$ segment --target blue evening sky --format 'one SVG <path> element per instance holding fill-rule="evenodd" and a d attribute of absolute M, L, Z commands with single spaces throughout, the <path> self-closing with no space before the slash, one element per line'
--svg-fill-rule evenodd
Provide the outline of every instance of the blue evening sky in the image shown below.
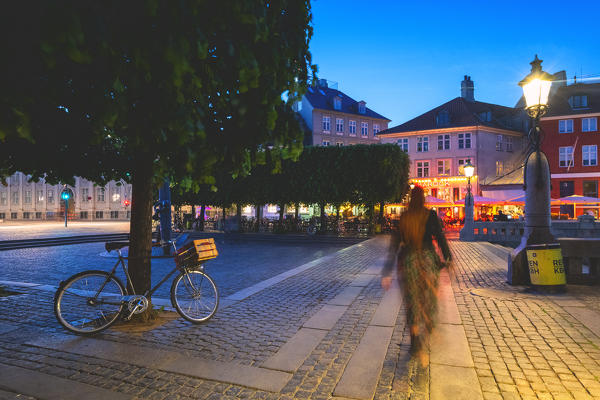
<path fill-rule="evenodd" d="M 390 127 L 403 123 L 460 95 L 460 83 L 464 75 L 470 75 L 475 84 L 475 100 L 514 107 L 522 92 L 517 83 L 530 71 L 530 64 L 536 52 L 543 61 L 543 70 L 552 73 L 565 69 L 570 81 L 574 75 L 587 77 L 600 76 L 600 24 L 596 21 L 600 10 L 600 1 L 529 1 L 481 0 L 477 1 L 405 0 L 312 0 L 314 34 L 310 44 L 313 60 L 318 66 L 318 77 L 338 82 L 340 90 L 356 100 L 365 100 L 368 107 L 392 120 Z"/>

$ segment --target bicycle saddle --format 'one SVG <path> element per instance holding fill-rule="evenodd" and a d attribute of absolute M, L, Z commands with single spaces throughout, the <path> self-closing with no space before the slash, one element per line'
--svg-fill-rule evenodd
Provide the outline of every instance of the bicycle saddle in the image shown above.
<path fill-rule="evenodd" d="M 129 246 L 129 242 L 106 242 L 105 245 L 105 250 L 109 252 L 113 250 L 117 250 L 127 246 Z"/>

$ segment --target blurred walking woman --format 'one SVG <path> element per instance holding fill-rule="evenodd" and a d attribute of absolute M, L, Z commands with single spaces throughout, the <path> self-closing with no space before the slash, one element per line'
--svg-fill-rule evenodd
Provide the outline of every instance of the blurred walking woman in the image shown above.
<path fill-rule="evenodd" d="M 400 217 L 398 229 L 393 232 L 389 249 L 387 260 L 382 273 L 382 287 L 387 291 L 391 284 L 393 268 L 397 266 L 398 278 L 405 300 L 407 322 L 411 335 L 411 350 L 418 358 L 422 366 L 428 365 L 429 359 L 427 350 L 423 346 L 433 327 L 433 320 L 437 305 L 437 291 L 439 271 L 444 265 L 434 247 L 433 240 L 435 238 L 446 262 L 451 261 L 451 254 L 439 220 L 435 212 L 426 208 L 425 203 L 424 190 L 420 187 L 414 187 L 411 191 L 410 201 L 407 209 Z"/>

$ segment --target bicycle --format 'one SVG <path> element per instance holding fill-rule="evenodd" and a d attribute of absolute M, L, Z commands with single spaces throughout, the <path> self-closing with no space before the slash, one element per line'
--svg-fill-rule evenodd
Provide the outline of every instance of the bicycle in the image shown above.
<path fill-rule="evenodd" d="M 120 263 L 134 294 L 135 293 L 125 261 L 129 258 L 122 255 L 121 249 L 129 245 L 129 242 L 106 242 L 105 247 L 107 251 L 118 250 L 118 259 L 110 272 L 95 270 L 82 271 L 61 282 L 54 298 L 54 310 L 57 320 L 63 327 L 72 332 L 85 335 L 94 334 L 106 329 L 116 322 L 122 314 L 124 320 L 130 320 L 134 315 L 144 312 L 149 306 L 148 298 L 168 279 L 177 271 L 180 271 L 171 284 L 170 295 L 172 305 L 183 318 L 193 323 L 201 323 L 210 319 L 216 312 L 219 302 L 218 289 L 212 278 L 204 272 L 204 262 L 216 257 L 218 253 L 213 239 L 193 240 L 178 250 L 174 240 L 169 241 L 174 250 L 176 264 L 174 269 L 163 277 L 160 281 L 143 295 L 128 294 L 127 289 L 115 274 Z M 161 246 L 161 242 L 153 243 L 153 247 Z"/>

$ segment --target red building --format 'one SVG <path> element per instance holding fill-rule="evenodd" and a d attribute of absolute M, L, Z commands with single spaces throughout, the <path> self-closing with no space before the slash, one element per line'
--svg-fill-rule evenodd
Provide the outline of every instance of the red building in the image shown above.
<path fill-rule="evenodd" d="M 576 84 L 559 86 L 553 93 L 549 101 L 550 106 L 548 114 L 541 120 L 541 126 L 544 134 L 542 148 L 548 159 L 550 168 L 552 186 L 551 197 L 558 198 L 573 195 L 579 195 L 597 197 L 600 178 L 600 167 L 598 163 L 598 149 L 600 145 L 600 132 L 597 119 L 600 115 L 600 83 L 586 84 Z M 573 206 L 567 205 L 552 208 L 552 213 L 567 213 L 571 217 L 589 213 L 598 218 L 598 206 L 577 206 L 574 216 Z"/>

